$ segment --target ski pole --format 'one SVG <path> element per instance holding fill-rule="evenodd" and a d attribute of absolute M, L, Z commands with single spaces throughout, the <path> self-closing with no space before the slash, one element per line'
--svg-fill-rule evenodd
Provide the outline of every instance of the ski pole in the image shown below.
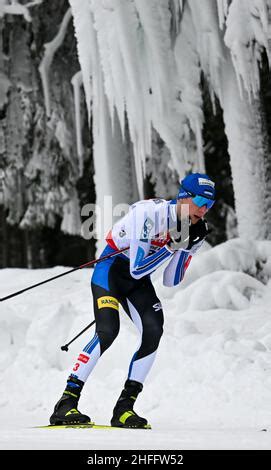
<path fill-rule="evenodd" d="M 110 254 L 94 260 L 88 262 L 72 269 L 64 273 L 59 274 L 44 281 L 42 281 L 33 285 L 6 296 L 2 298 L 0 298 L 1 303 L 2 302 L 9 299 L 21 294 L 31 289 L 33 289 L 44 284 L 61 277 L 69 274 L 85 267 L 90 266 L 94 264 L 102 261 L 112 257 L 123 252 L 127 250 L 129 248 L 123 248 Z"/>
<path fill-rule="evenodd" d="M 68 349 L 69 345 L 73 342 L 86 331 L 94 324 L 95 324 L 95 320 L 93 321 L 88 325 L 79 333 L 71 340 L 67 343 L 65 345 L 61 346 L 61 350 L 64 351 L 68 351 Z"/>

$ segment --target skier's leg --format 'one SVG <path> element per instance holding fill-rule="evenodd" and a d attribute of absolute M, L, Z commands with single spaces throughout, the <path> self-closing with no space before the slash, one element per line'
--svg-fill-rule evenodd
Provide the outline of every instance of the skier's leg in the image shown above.
<path fill-rule="evenodd" d="M 98 360 L 101 355 L 112 343 L 118 334 L 119 330 L 119 323 L 118 302 L 116 298 L 108 294 L 112 293 L 103 289 L 98 286 L 92 285 L 95 318 L 96 320 L 96 331 L 94 336 L 79 355 L 75 364 L 68 378 L 66 387 L 62 396 L 56 405 L 53 414 L 50 419 L 50 424 L 61 424 L 71 422 L 89 422 L 91 418 L 80 413 L 77 408 L 82 389 L 87 379 L 96 365 Z"/>
<path fill-rule="evenodd" d="M 100 266 L 104 263 L 100 263 L 99 270 L 104 275 L 101 277 L 103 281 L 98 283 L 103 285 L 91 284 L 93 297 L 94 312 L 96 323 L 96 331 L 94 336 L 79 355 L 75 364 L 68 378 L 66 387 L 61 398 L 57 403 L 54 409 L 54 412 L 50 419 L 50 424 L 61 424 L 70 422 L 79 423 L 91 421 L 89 417 L 80 413 L 77 408 L 81 392 L 84 384 L 94 368 L 100 356 L 112 343 L 118 334 L 119 330 L 119 324 L 118 301 L 116 297 L 114 289 L 109 288 L 110 284 L 109 280 L 110 276 L 110 265 Z M 99 276 L 93 276 L 92 280 L 99 279 Z"/>
<path fill-rule="evenodd" d="M 117 298 L 112 296 L 112 292 L 94 284 L 91 284 L 93 297 L 94 312 L 96 323 L 96 331 L 94 336 L 88 344 L 84 348 L 79 355 L 75 364 L 71 372 L 70 377 L 75 377 L 85 383 L 98 361 L 100 357 L 111 345 L 119 333 L 119 306 Z"/>
<path fill-rule="evenodd" d="M 123 389 L 114 409 L 111 422 L 112 426 L 127 427 L 146 427 L 147 423 L 147 419 L 139 417 L 134 411 L 133 408 L 138 395 L 142 390 L 145 379 L 153 364 L 161 336 L 163 332 L 163 313 L 161 304 L 150 281 L 148 281 L 139 288 L 134 290 L 125 301 L 122 302 L 123 307 L 137 327 L 140 334 L 140 345 L 133 357 L 130 366 L 128 376 Z"/>
<path fill-rule="evenodd" d="M 156 295 L 154 289 L 149 288 L 147 291 L 136 291 L 127 299 L 127 303 L 129 311 L 128 314 L 137 327 L 140 334 L 140 342 L 139 347 L 133 357 L 129 367 L 128 378 L 130 380 L 136 381 L 143 384 L 154 362 L 161 337 L 163 333 L 163 326 L 164 320 L 162 306 L 160 301 Z"/>

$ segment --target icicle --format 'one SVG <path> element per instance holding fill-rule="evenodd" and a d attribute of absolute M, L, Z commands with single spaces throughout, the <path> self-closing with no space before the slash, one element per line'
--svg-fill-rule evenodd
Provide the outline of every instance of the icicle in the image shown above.
<path fill-rule="evenodd" d="M 82 73 L 83 72 L 79 71 L 72 77 L 71 82 L 73 86 L 74 98 L 75 114 L 76 134 L 77 152 L 79 164 L 79 176 L 81 177 L 83 174 L 83 168 L 84 164 L 83 159 L 83 148 L 82 137 L 81 110 L 80 99 L 81 89 L 83 82 Z"/>
<path fill-rule="evenodd" d="M 46 113 L 49 118 L 51 114 L 50 92 L 49 79 L 49 75 L 50 67 L 52 63 L 54 56 L 57 50 L 61 45 L 64 39 L 68 25 L 72 15 L 70 7 L 65 14 L 61 23 L 58 33 L 52 41 L 48 43 L 44 44 L 44 56 L 39 66 L 39 70 L 41 77 L 43 88 L 45 101 Z"/>
<path fill-rule="evenodd" d="M 6 103 L 7 103 L 8 99 L 8 93 L 11 86 L 11 82 L 10 81 L 3 71 L 1 71 L 1 62 L 0 65 L 0 109 L 1 111 Z"/>
<path fill-rule="evenodd" d="M 152 86 L 150 78 L 148 62 L 145 51 L 146 47 L 146 37 L 139 21 L 139 17 L 134 4 L 131 0 L 115 0 L 110 3 L 110 9 L 106 4 L 94 1 L 92 5 L 97 35 L 100 59 L 105 89 L 110 108 L 111 122 L 116 122 L 111 116 L 116 108 L 123 136 L 125 136 L 125 111 L 127 115 L 130 134 L 134 147 L 134 153 L 137 172 L 138 187 L 142 186 L 143 176 L 146 156 L 151 154 L 151 102 L 150 90 Z"/>
<path fill-rule="evenodd" d="M 194 25 L 196 31 L 197 45 L 197 49 L 200 59 L 201 66 L 206 76 L 210 81 L 214 89 L 219 88 L 221 78 L 220 74 L 221 66 L 225 58 L 225 52 L 221 33 L 218 22 L 218 14 L 216 2 L 212 0 L 205 0 L 204 7 L 198 9 L 198 4 L 197 0 L 190 0 L 189 4 L 191 9 Z"/>
<path fill-rule="evenodd" d="M 225 21 L 227 17 L 228 13 L 228 9 L 230 1 L 231 0 L 217 0 L 217 5 L 219 21 L 219 26 L 222 31 L 225 25 Z"/>
<path fill-rule="evenodd" d="M 44 0 L 35 0 L 31 1 L 26 4 L 25 5 L 26 8 L 29 8 L 42 4 Z"/>
<path fill-rule="evenodd" d="M 257 109 L 257 101 L 251 104 L 245 99 L 241 100 L 236 81 L 236 75 L 232 64 L 229 62 L 224 65 L 222 72 L 223 88 L 223 99 L 222 104 L 225 126 L 229 144 L 229 152 L 231 160 L 231 168 L 234 187 L 236 212 L 238 216 L 239 234 L 242 238 L 265 239 L 267 222 L 266 223 L 265 199 L 264 176 L 265 172 L 263 154 L 263 138 L 262 129 L 259 117 L 259 109 Z M 250 188 L 254 188 L 253 192 Z"/>
<path fill-rule="evenodd" d="M 177 68 L 176 86 L 178 86 L 180 98 L 178 101 L 178 115 L 175 117 L 181 119 L 181 124 L 178 132 L 180 141 L 183 148 L 178 156 L 179 166 L 188 164 L 186 148 L 190 148 L 191 142 L 191 129 L 196 140 L 194 143 L 197 148 L 197 170 L 203 167 L 201 132 L 203 122 L 202 103 L 202 95 L 200 87 L 201 72 L 199 62 L 199 56 L 197 51 L 196 28 L 194 24 L 191 10 L 187 8 L 183 13 L 181 33 L 178 37 L 175 45 L 174 52 Z"/>
<path fill-rule="evenodd" d="M 270 27 L 271 21 L 271 0 L 251 0 L 252 4 L 250 10 L 251 14 L 252 26 L 254 30 L 257 41 L 265 47 L 269 60 L 270 65 L 271 63 L 271 25 Z"/>
<path fill-rule="evenodd" d="M 4 16 L 5 14 L 16 15 L 20 15 L 24 16 L 24 17 L 27 22 L 31 22 L 32 20 L 31 15 L 29 11 L 29 8 L 31 8 L 44 2 L 42 1 L 44 0 L 35 0 L 31 1 L 26 4 L 21 4 L 16 1 L 15 0 L 10 3 L 9 4 L 7 0 L 0 0 L 0 17 Z"/>
<path fill-rule="evenodd" d="M 0 16 L 2 16 L 5 14 L 16 15 L 20 15 L 24 16 L 24 17 L 27 22 L 31 22 L 31 16 L 28 9 L 26 5 L 24 5 L 16 3 L 6 4 L 8 3 L 1 1 L 2 5 L 0 5 Z M 1 13 L 2 10 L 2 15 Z"/>
<path fill-rule="evenodd" d="M 65 202 L 63 206 L 63 217 L 61 225 L 61 231 L 70 235 L 80 235 L 81 228 L 80 209 L 80 205 L 78 197 L 75 191 L 74 195 Z"/>
<path fill-rule="evenodd" d="M 266 0 L 233 0 L 230 6 L 227 21 L 227 28 L 225 36 L 225 44 L 229 47 L 231 54 L 240 89 L 243 88 L 247 91 L 250 101 L 258 94 L 260 84 L 259 71 L 259 63 L 261 59 L 261 54 L 264 47 L 270 56 L 269 40 L 270 34 L 268 24 L 268 7 L 271 3 L 269 0 L 267 4 Z"/>
<path fill-rule="evenodd" d="M 163 114 L 167 108 L 170 97 L 170 89 L 169 84 L 171 81 L 171 75 L 174 71 L 170 37 L 170 24 L 171 18 L 167 3 L 162 0 L 148 0 L 148 3 L 144 0 L 134 0 L 136 5 L 143 28 L 145 32 L 145 45 L 149 51 L 148 60 L 149 58 L 149 73 L 153 94 L 157 102 L 158 107 L 157 111 Z"/>
<path fill-rule="evenodd" d="M 5 8 L 6 2 L 8 0 L 0 0 L 0 18 L 4 16 L 5 12 Z"/>
<path fill-rule="evenodd" d="M 78 56 L 82 73 L 85 94 L 86 96 L 86 102 L 88 113 L 88 119 L 90 123 L 92 93 L 91 78 L 93 71 L 93 63 L 95 63 L 97 54 L 95 49 L 96 39 L 96 34 L 93 30 L 93 19 L 89 0 L 73 0 L 69 0 L 71 7 L 76 38 L 77 40 L 77 46 Z"/>
<path fill-rule="evenodd" d="M 172 23 L 171 34 L 173 38 L 177 36 L 180 32 L 180 20 L 182 9 L 182 3 L 181 1 L 181 5 L 179 0 L 169 0 L 169 7 L 171 12 L 172 18 Z"/>
<path fill-rule="evenodd" d="M 202 127 L 200 122 L 199 124 L 198 120 L 194 125 L 193 128 L 195 128 L 195 132 L 197 148 L 197 152 L 198 162 L 197 167 L 199 172 L 206 173 L 205 162 L 204 154 L 203 149 L 202 130 Z"/>
<path fill-rule="evenodd" d="M 109 105 L 112 127 L 115 121 L 114 116 L 115 108 L 117 111 L 124 140 L 125 136 L 125 96 L 127 89 L 127 78 L 129 63 L 125 63 L 123 51 L 129 48 L 129 39 L 129 35 L 124 40 L 122 30 L 121 11 L 117 1 L 113 1 L 111 8 L 105 8 L 103 4 L 99 3 L 93 3 L 93 13 L 97 34 L 99 54 L 101 63 L 105 88 Z M 130 23 L 131 14 L 130 7 L 130 1 L 127 5 L 128 12 L 125 19 L 126 23 Z M 134 51 L 131 51 L 131 61 L 133 61 Z M 136 29 L 131 24 L 131 29 Z M 130 87 L 134 83 L 131 80 Z M 130 29 L 126 26 L 129 33 L 130 33 Z M 138 76 L 137 72 L 134 76 Z M 116 13 L 119 8 L 118 14 Z"/>

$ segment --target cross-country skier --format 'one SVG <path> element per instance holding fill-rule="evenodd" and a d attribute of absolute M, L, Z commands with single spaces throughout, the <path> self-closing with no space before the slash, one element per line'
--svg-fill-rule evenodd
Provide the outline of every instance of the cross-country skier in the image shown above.
<path fill-rule="evenodd" d="M 139 330 L 141 344 L 131 360 L 127 380 L 114 408 L 111 422 L 111 426 L 145 428 L 148 420 L 137 415 L 133 408 L 138 395 L 142 391 L 144 381 L 152 366 L 163 330 L 163 314 L 162 307 L 151 281 L 150 276 L 158 267 L 167 262 L 163 277 L 164 285 L 171 287 L 179 284 L 183 278 L 192 256 L 201 246 L 208 232 L 207 223 L 203 218 L 215 201 L 215 186 L 207 174 L 192 173 L 182 180 L 177 199 L 168 201 L 161 199 L 153 199 L 140 201 L 132 205 L 128 213 L 114 225 L 106 240 L 107 245 L 101 256 L 104 256 L 122 248 L 129 247 L 127 251 L 105 260 L 97 264 L 93 273 L 91 284 L 96 324 L 96 331 L 94 336 L 79 355 L 68 379 L 66 387 L 62 396 L 55 406 L 54 411 L 50 419 L 51 424 L 80 424 L 90 422 L 90 418 L 77 409 L 80 396 L 83 387 L 101 355 L 108 349 L 118 335 L 119 329 L 119 303 Z M 189 230 L 185 248 L 180 247 L 180 227 L 183 220 L 184 206 L 189 209 Z"/>

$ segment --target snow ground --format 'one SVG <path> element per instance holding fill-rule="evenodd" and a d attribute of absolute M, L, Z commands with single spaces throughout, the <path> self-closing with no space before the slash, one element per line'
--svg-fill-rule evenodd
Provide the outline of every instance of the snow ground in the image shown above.
<path fill-rule="evenodd" d="M 263 450 L 271 448 L 271 433 L 245 427 L 223 429 L 204 425 L 190 426 L 185 426 L 179 421 L 170 426 L 166 420 L 152 420 L 153 429 L 149 431 L 139 430 L 77 430 L 71 429 L 59 430 L 33 429 L 25 425 L 29 420 L 29 415 L 26 415 L 24 420 L 21 416 L 21 423 L 16 419 L 15 423 L 7 428 L 1 424 L 0 433 L 0 449 L 37 450 L 97 450 L 121 450 L 125 449 L 156 450 L 219 450 L 229 449 L 250 450 Z M 47 421 L 47 414 L 43 413 L 38 416 L 33 416 L 31 424 Z"/>
<path fill-rule="evenodd" d="M 193 259 L 182 285 L 174 289 L 161 286 L 161 271 L 153 276 L 157 292 L 163 304 L 165 316 L 165 331 L 154 366 L 137 401 L 136 411 L 147 417 L 153 430 L 79 430 L 33 429 L 34 426 L 46 424 L 55 403 L 62 393 L 67 377 L 78 353 L 92 337 L 94 330 L 86 333 L 71 346 L 68 353 L 60 351 L 60 346 L 65 343 L 93 319 L 89 282 L 92 270 L 87 269 L 76 272 L 2 303 L 0 321 L 0 382 L 2 392 L 0 398 L 0 449 L 192 449 L 271 449 L 271 295 L 270 284 L 271 264 L 271 242 L 246 242 L 236 239 L 211 249 L 207 248 Z M 125 314 L 121 311 L 121 332 L 116 341 L 102 357 L 84 389 L 79 409 L 90 415 L 97 424 L 109 424 L 113 407 L 125 380 L 129 362 L 138 344 L 137 331 Z M 64 271 L 69 268 L 56 267 L 48 270 L 33 270 L 11 269 L 0 270 L 0 297 Z"/>

